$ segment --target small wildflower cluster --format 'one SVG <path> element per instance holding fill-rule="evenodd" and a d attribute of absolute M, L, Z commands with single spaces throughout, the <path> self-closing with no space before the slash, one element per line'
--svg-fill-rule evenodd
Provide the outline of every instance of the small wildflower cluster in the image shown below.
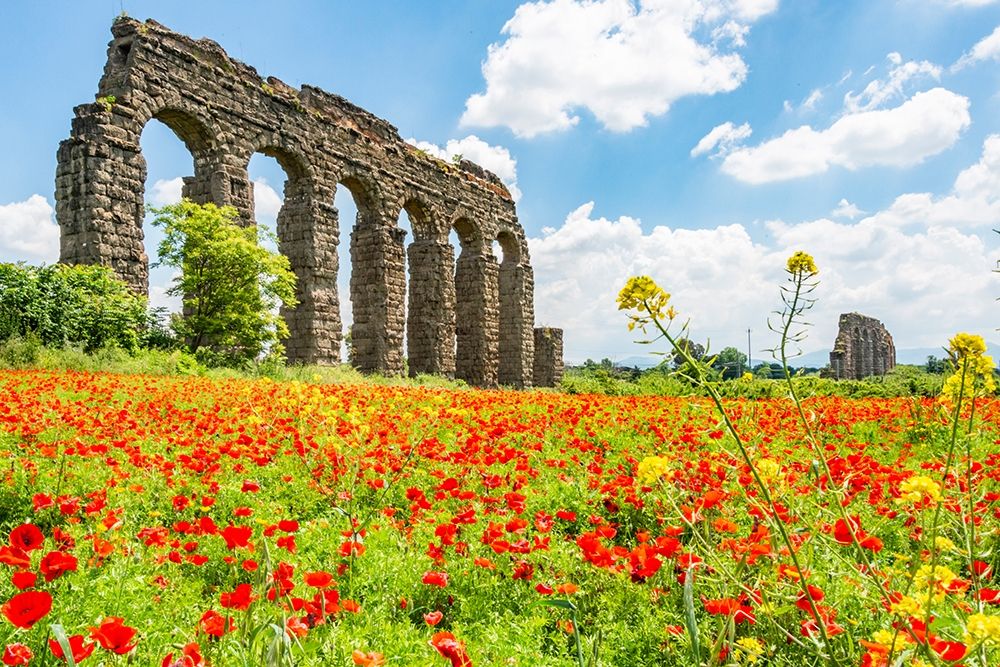
<path fill-rule="evenodd" d="M 954 372 L 946 381 L 941 394 L 942 401 L 952 404 L 958 403 L 960 399 L 964 405 L 978 397 L 994 393 L 997 387 L 994 375 L 994 363 L 992 358 L 985 354 L 986 348 L 985 341 L 981 336 L 965 333 L 959 333 L 950 340 L 949 353 L 955 368 Z"/>
<path fill-rule="evenodd" d="M 810 277 L 818 274 L 818 269 L 812 256 L 802 251 L 797 251 L 787 260 L 786 271 L 794 276 L 800 275 L 806 277 Z"/>
<path fill-rule="evenodd" d="M 929 501 L 935 503 L 941 501 L 940 484 L 929 477 L 925 475 L 916 475 L 902 482 L 899 488 L 900 494 L 896 501 L 899 504 L 921 504 Z"/>
<path fill-rule="evenodd" d="M 669 458 L 658 456 L 651 456 L 644 459 L 638 464 L 637 475 L 637 479 L 643 484 L 649 485 L 666 476 L 670 476 L 669 462 Z"/>
<path fill-rule="evenodd" d="M 638 326 L 642 331 L 646 331 L 646 326 L 654 321 L 673 320 L 677 314 L 673 307 L 668 305 L 670 295 L 657 285 L 653 279 L 647 276 L 637 276 L 629 279 L 625 287 L 620 291 L 617 300 L 619 310 L 635 310 L 638 314 L 628 314 L 629 320 L 628 327 L 630 331 Z"/>

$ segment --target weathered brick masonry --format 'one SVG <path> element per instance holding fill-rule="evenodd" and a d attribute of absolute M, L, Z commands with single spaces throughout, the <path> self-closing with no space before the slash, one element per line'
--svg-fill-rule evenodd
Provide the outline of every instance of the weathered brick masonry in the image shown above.
<path fill-rule="evenodd" d="M 394 127 L 341 97 L 308 85 L 297 90 L 272 77 L 263 80 L 254 68 L 230 58 L 216 42 L 176 34 L 155 22 L 121 18 L 115 22 L 96 102 L 76 107 L 70 138 L 60 143 L 56 181 L 57 218 L 61 229 L 61 262 L 107 264 L 138 291 L 148 293 L 148 262 L 143 243 L 145 163 L 139 146 L 144 126 L 154 117 L 171 128 L 193 155 L 194 175 L 184 179 L 183 194 L 194 201 L 236 206 L 247 225 L 254 219 L 253 190 L 246 167 L 256 152 L 277 158 L 287 176 L 277 227 L 280 251 L 287 256 L 298 279 L 298 307 L 284 314 L 292 334 L 285 347 L 293 362 L 329 364 L 340 361 L 342 330 L 337 289 L 339 226 L 334 196 L 338 183 L 348 187 L 359 209 L 350 237 L 353 363 L 361 370 L 395 374 L 403 372 L 403 334 L 407 337 L 409 372 L 453 375 L 478 385 L 531 386 L 534 368 L 533 279 L 527 243 L 508 190 L 495 175 L 466 160 L 454 166 L 429 156 L 403 141 Z M 397 221 L 405 208 L 414 233 L 408 248 Z M 408 321 L 404 313 L 405 264 L 410 268 Z M 447 237 L 454 228 L 462 241 L 458 258 Z M 495 240 L 504 248 L 499 265 L 491 249 Z"/>

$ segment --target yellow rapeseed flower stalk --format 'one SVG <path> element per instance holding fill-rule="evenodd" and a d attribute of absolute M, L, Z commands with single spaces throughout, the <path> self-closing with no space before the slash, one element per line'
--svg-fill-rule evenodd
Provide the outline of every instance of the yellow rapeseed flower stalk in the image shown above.
<path fill-rule="evenodd" d="M 677 314 L 673 307 L 668 306 L 670 295 L 657 285 L 653 279 L 647 276 L 636 276 L 629 279 L 624 288 L 620 291 L 617 300 L 619 310 L 631 310 L 638 311 L 639 315 L 630 314 L 629 331 L 633 330 L 637 326 L 645 332 L 645 326 L 655 320 L 672 320 Z"/>
<path fill-rule="evenodd" d="M 949 351 L 955 358 L 972 357 L 982 356 L 986 350 L 986 345 L 983 337 L 978 335 L 966 333 L 957 333 L 949 342 Z"/>
<path fill-rule="evenodd" d="M 993 644 L 1000 643 L 1000 616 L 996 615 L 988 615 L 981 613 L 977 613 L 970 616 L 966 619 L 966 630 L 964 638 L 965 643 L 971 645 L 983 642 Z"/>
<path fill-rule="evenodd" d="M 923 590 L 929 588 L 932 578 L 936 589 L 940 591 L 945 591 L 958 576 L 946 566 L 936 565 L 932 567 L 929 565 L 922 565 L 914 575 L 913 584 L 917 590 Z"/>
<path fill-rule="evenodd" d="M 669 461 L 666 457 L 656 456 L 651 456 L 644 459 L 639 463 L 637 473 L 637 479 L 643 484 L 650 484 L 654 483 L 661 478 L 670 474 L 669 465 Z"/>
<path fill-rule="evenodd" d="M 757 662 L 760 657 L 764 655 L 765 646 L 761 641 L 753 637 L 745 637 L 739 639 L 735 642 L 736 646 L 740 649 L 743 654 L 743 664 L 753 664 Z"/>
<path fill-rule="evenodd" d="M 879 629 L 872 636 L 872 641 L 885 647 L 887 651 L 898 654 L 910 640 L 909 636 L 905 633 L 901 632 L 896 632 L 884 629 Z"/>
<path fill-rule="evenodd" d="M 984 354 L 959 356 L 955 372 L 946 379 L 941 395 L 941 401 L 953 404 L 957 402 L 960 394 L 964 394 L 963 403 L 976 397 L 991 394 L 996 391 L 996 383 L 994 377 L 994 363 L 991 357 Z M 965 387 L 962 391 L 963 377 Z"/>
<path fill-rule="evenodd" d="M 787 261 L 786 267 L 788 272 L 794 275 L 803 274 L 808 276 L 818 274 L 818 269 L 812 256 L 802 251 L 796 251 Z"/>
<path fill-rule="evenodd" d="M 921 475 L 916 475 L 904 481 L 900 485 L 900 497 L 895 500 L 899 504 L 914 504 L 922 502 L 925 498 L 938 503 L 941 499 L 941 484 L 927 476 Z"/>

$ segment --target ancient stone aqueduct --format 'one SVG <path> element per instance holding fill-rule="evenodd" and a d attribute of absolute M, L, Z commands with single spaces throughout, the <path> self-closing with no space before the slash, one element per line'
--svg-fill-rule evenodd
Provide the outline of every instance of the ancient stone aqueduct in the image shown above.
<path fill-rule="evenodd" d="M 145 125 L 154 118 L 168 125 L 191 151 L 195 173 L 184 179 L 183 195 L 195 202 L 234 206 L 248 225 L 254 220 L 253 190 L 246 167 L 256 152 L 277 158 L 287 177 L 277 228 L 280 248 L 298 279 L 298 308 L 284 314 L 292 334 L 285 346 L 292 362 L 328 364 L 340 362 L 342 332 L 337 285 L 339 224 L 333 196 L 339 183 L 350 189 L 359 211 L 350 236 L 353 364 L 363 372 L 402 373 L 404 328 L 410 373 L 450 374 L 480 386 L 501 384 L 522 387 L 557 383 L 562 371 L 562 331 L 557 329 L 534 330 L 533 279 L 526 239 L 509 192 L 495 175 L 464 159 L 457 166 L 432 158 L 403 141 L 393 126 L 338 96 L 307 85 L 297 90 L 274 78 L 262 79 L 252 67 L 230 58 L 216 42 L 179 35 L 152 21 L 141 22 L 123 17 L 115 22 L 96 102 L 76 107 L 70 137 L 59 146 L 56 180 L 56 210 L 61 232 L 61 262 L 108 264 L 137 291 L 148 292 L 148 262 L 143 241 L 145 165 L 139 139 Z M 409 214 L 414 237 L 407 247 L 397 221 L 403 209 Z M 453 228 L 462 243 L 458 259 L 448 237 Z M 404 313 L 407 259 L 409 264 L 409 314 Z M 494 240 L 503 248 L 502 264 L 491 251 Z"/>
<path fill-rule="evenodd" d="M 884 375 L 896 366 L 896 351 L 892 337 L 883 324 L 877 319 L 856 313 L 848 313 L 840 315 L 838 335 L 833 350 L 830 354 L 830 376 L 836 379 L 848 379 L 859 380 L 869 376 Z"/>

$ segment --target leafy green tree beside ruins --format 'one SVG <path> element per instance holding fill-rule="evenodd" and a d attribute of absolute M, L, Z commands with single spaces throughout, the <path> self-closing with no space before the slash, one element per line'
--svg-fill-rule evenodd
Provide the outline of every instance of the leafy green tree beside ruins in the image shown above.
<path fill-rule="evenodd" d="M 236 208 L 211 204 L 201 205 L 185 200 L 179 203 L 152 210 L 156 217 L 153 224 L 163 229 L 165 236 L 159 246 L 159 265 L 177 268 L 180 272 L 167 293 L 184 299 L 183 313 L 173 316 L 172 327 L 191 352 L 200 352 L 226 363 L 255 360 L 265 353 L 274 355 L 283 352 L 280 341 L 288 336 L 288 327 L 278 312 L 279 308 L 295 308 L 295 276 L 290 269 L 287 258 L 263 246 L 261 242 L 274 235 L 259 226 L 241 226 Z"/>

